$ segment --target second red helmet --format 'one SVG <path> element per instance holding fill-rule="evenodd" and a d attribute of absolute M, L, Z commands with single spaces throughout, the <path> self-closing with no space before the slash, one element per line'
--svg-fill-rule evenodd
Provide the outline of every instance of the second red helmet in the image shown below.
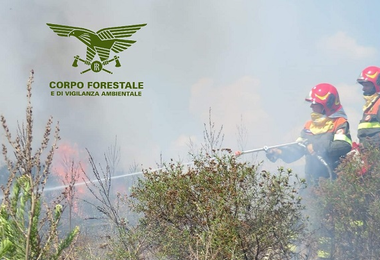
<path fill-rule="evenodd" d="M 358 83 L 371 82 L 372 82 L 375 87 L 376 92 L 380 92 L 380 68 L 375 66 L 369 66 L 362 71 L 357 80 Z"/>
<path fill-rule="evenodd" d="M 312 88 L 309 94 L 305 99 L 305 100 L 314 104 L 321 104 L 323 107 L 327 116 L 329 116 L 339 110 L 342 106 L 340 102 L 339 95 L 337 90 L 333 85 L 326 83 L 321 83 Z"/>

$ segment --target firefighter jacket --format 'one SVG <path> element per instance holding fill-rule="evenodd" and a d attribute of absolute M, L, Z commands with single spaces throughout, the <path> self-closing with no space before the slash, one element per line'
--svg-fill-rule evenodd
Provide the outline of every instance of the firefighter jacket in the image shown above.
<path fill-rule="evenodd" d="M 312 144 L 315 154 L 310 154 L 304 146 L 298 145 L 294 145 L 281 148 L 281 155 L 279 156 L 284 162 L 289 163 L 293 162 L 304 156 L 306 161 L 305 168 L 306 180 L 309 185 L 316 186 L 320 177 L 329 178 L 331 173 L 331 178 L 336 178 L 335 169 L 338 165 L 341 158 L 345 156 L 351 149 L 352 143 L 349 128 L 349 124 L 345 118 L 341 117 L 336 117 L 332 122 L 331 128 L 322 133 L 313 134 L 310 128 L 312 121 L 308 121 L 301 132 L 300 137 L 296 140 L 306 144 Z"/>
<path fill-rule="evenodd" d="M 360 121 L 358 128 L 358 137 L 361 144 L 365 147 L 371 145 L 375 146 L 379 148 L 380 146 L 380 108 L 379 110 L 380 104 L 380 96 L 378 96 L 370 106 L 364 110 L 362 119 Z"/>

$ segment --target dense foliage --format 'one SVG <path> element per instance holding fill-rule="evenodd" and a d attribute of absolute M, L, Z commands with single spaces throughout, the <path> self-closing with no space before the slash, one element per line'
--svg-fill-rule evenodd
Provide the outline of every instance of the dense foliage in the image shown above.
<path fill-rule="evenodd" d="M 204 155 L 195 158 L 194 165 L 186 168 L 182 165 L 173 163 L 166 166 L 164 170 L 158 171 L 144 171 L 144 178 L 139 180 L 138 184 L 133 190 L 132 196 L 135 200 L 134 210 L 145 214 L 141 221 L 149 237 L 149 241 L 160 254 L 171 259 L 262 259 L 267 256 L 271 259 L 290 259 L 297 239 L 304 234 L 305 228 L 303 224 L 301 199 L 297 192 L 305 183 L 289 171 L 280 168 L 276 174 L 272 174 L 266 171 L 260 171 L 258 166 L 238 161 L 228 152 L 214 158 Z"/>
<path fill-rule="evenodd" d="M 314 209 L 317 214 L 316 225 L 320 239 L 325 242 L 319 246 L 324 249 L 332 259 L 340 259 L 344 260 L 353 259 L 358 260 L 379 259 L 380 251 L 380 151 L 374 147 L 364 151 L 352 153 L 345 158 L 340 165 L 338 171 L 338 178 L 335 182 L 323 181 L 315 192 L 314 201 L 316 203 Z"/>

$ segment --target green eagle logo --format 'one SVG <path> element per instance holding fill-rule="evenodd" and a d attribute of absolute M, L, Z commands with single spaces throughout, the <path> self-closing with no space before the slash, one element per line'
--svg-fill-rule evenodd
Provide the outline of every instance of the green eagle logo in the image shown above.
<path fill-rule="evenodd" d="M 110 59 L 110 52 L 119 53 L 127 49 L 137 41 L 125 39 L 131 36 L 147 24 L 142 24 L 105 28 L 95 32 L 88 29 L 77 27 L 56 24 L 46 23 L 58 36 L 67 37 L 73 36 L 82 42 L 87 46 L 86 59 L 82 59 L 79 55 L 74 56 L 74 61 L 72 65 L 74 67 L 78 67 L 78 63 L 79 61 L 90 67 L 87 69 L 81 72 L 81 74 L 85 73 L 91 70 L 94 72 L 104 71 L 111 74 L 113 73 L 103 67 L 115 61 L 115 67 L 121 67 L 121 64 L 117 55 Z M 96 54 L 98 54 L 100 61 L 97 60 L 93 61 Z"/>

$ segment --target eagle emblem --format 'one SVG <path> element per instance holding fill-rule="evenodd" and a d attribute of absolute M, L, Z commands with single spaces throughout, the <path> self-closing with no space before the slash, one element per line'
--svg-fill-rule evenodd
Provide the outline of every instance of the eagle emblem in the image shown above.
<path fill-rule="evenodd" d="M 84 60 L 78 55 L 74 56 L 73 67 L 78 67 L 78 63 L 79 61 L 91 67 L 81 72 L 81 74 L 85 73 L 91 70 L 94 72 L 104 71 L 111 74 L 113 73 L 103 67 L 115 61 L 115 67 L 121 67 L 121 64 L 119 60 L 119 56 L 115 55 L 110 59 L 110 55 L 111 51 L 117 54 L 127 49 L 137 41 L 126 39 L 148 24 L 142 24 L 104 28 L 95 32 L 85 28 L 62 25 L 47 23 L 47 24 L 58 36 L 67 37 L 71 36 L 75 37 L 87 46 L 86 57 Z M 97 54 L 100 60 L 93 60 Z"/>

